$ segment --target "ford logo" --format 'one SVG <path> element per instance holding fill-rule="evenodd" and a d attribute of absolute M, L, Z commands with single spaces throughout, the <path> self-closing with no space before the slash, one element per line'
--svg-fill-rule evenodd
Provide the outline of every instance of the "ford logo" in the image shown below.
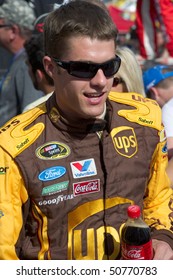
<path fill-rule="evenodd" d="M 66 172 L 66 168 L 62 166 L 55 166 L 44 170 L 40 173 L 38 177 L 39 179 L 39 180 L 43 181 L 47 181 L 54 180 L 63 176 Z"/>

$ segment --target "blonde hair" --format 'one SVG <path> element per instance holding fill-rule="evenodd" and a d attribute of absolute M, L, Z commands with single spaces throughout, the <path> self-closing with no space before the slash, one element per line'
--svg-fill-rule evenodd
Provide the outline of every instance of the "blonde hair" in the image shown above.
<path fill-rule="evenodd" d="M 117 76 L 121 78 L 122 78 L 129 93 L 130 92 L 136 92 L 141 94 L 144 96 L 146 96 L 144 86 L 142 74 L 142 70 L 132 50 L 131 50 L 127 47 L 118 47 L 116 51 L 116 53 L 121 59 L 121 65 L 116 75 Z"/>

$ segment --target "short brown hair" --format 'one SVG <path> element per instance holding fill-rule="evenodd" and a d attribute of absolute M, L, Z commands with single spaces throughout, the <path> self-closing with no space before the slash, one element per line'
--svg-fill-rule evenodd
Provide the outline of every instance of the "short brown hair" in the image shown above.
<path fill-rule="evenodd" d="M 116 45 L 117 33 L 118 33 L 115 25 L 111 17 L 107 12 L 107 11 L 97 5 L 90 3 L 86 1 L 72 1 L 67 4 L 62 5 L 61 7 L 52 12 L 46 17 L 44 27 L 44 31 L 45 51 L 47 55 L 51 56 L 55 56 L 60 59 L 63 54 L 65 49 L 67 49 L 68 45 L 68 39 L 72 37 L 78 37 L 87 36 L 92 39 L 107 40 L 114 40 Z"/>

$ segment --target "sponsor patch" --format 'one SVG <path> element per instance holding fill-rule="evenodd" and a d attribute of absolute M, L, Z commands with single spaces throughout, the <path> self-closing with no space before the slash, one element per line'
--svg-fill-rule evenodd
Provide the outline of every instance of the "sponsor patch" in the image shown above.
<path fill-rule="evenodd" d="M 39 175 L 39 177 L 38 175 L 39 180 L 43 181 L 47 181 L 54 180 L 63 176 L 66 172 L 66 168 L 62 166 L 53 166 L 55 167 L 51 167 L 42 171 Z"/>
<path fill-rule="evenodd" d="M 139 116 L 138 121 L 145 124 L 152 125 L 153 124 L 153 120 L 151 120 L 144 118 L 140 117 Z"/>
<path fill-rule="evenodd" d="M 94 159 L 92 158 L 90 159 L 89 159 L 73 162 L 70 163 L 72 171 L 73 177 L 74 178 L 80 178 L 84 177 L 93 176 L 97 175 L 97 172 Z"/>
<path fill-rule="evenodd" d="M 131 127 L 125 126 L 121 126 L 123 127 L 115 128 L 111 131 L 111 135 L 113 142 L 115 150 L 121 155 L 125 157 L 130 158 L 134 156 L 137 152 L 138 150 L 138 146 L 136 136 L 133 128 Z"/>
<path fill-rule="evenodd" d="M 73 185 L 73 190 L 74 196 L 82 195 L 92 193 L 99 192 L 100 190 L 100 179 L 95 179 L 97 180 L 92 180 L 86 181 L 75 183 Z"/>
<path fill-rule="evenodd" d="M 0 175 L 6 174 L 8 168 L 9 170 L 9 167 L 8 167 L 0 167 Z"/>
<path fill-rule="evenodd" d="M 69 181 L 65 181 L 60 183 L 59 183 L 48 186 L 43 188 L 42 191 L 42 195 L 44 196 L 49 195 L 60 192 L 66 190 L 67 190 L 69 183 Z"/>
<path fill-rule="evenodd" d="M 45 200 L 47 199 L 38 202 L 39 206 L 46 205 L 57 205 L 61 202 L 68 200 L 70 200 L 74 198 L 74 194 L 69 194 L 67 195 L 60 195 L 52 199 L 49 199 Z"/>
<path fill-rule="evenodd" d="M 19 150 L 23 148 L 23 147 L 29 143 L 29 139 L 27 137 L 26 139 L 15 147 Z"/>
<path fill-rule="evenodd" d="M 61 159 L 66 157 L 69 156 L 70 152 L 70 148 L 65 144 L 60 142 L 48 142 L 41 146 L 36 149 L 36 153 L 35 151 L 37 157 L 44 160 L 52 160 Z"/>

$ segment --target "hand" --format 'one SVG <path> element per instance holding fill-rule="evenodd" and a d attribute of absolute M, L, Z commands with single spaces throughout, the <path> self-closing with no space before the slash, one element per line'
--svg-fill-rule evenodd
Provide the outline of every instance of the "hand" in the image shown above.
<path fill-rule="evenodd" d="M 154 251 L 154 255 L 153 260 L 173 260 L 173 251 L 169 244 L 164 241 L 153 239 L 152 242 Z"/>

